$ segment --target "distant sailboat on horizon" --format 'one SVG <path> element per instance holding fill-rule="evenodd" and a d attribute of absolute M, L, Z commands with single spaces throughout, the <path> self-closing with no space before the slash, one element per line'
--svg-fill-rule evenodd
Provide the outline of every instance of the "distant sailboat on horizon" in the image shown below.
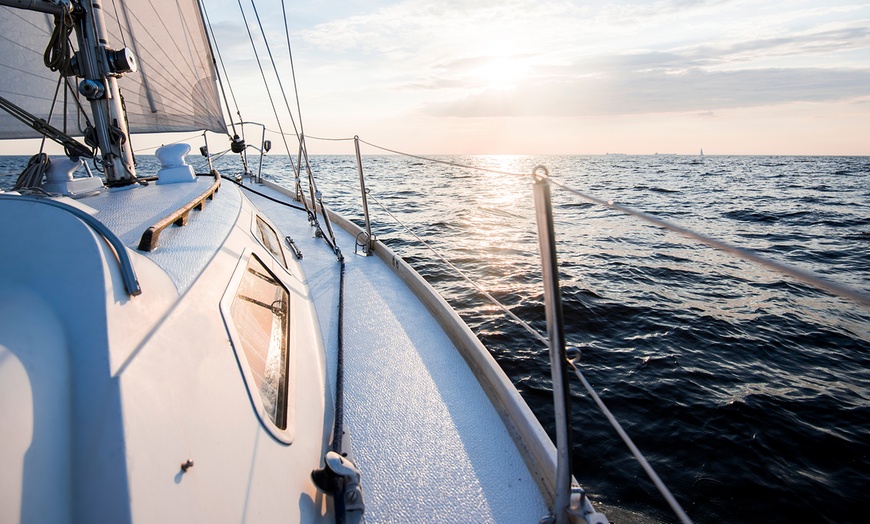
<path fill-rule="evenodd" d="M 703 157 L 704 155 L 703 148 L 700 149 L 700 155 L 698 155 Z"/>

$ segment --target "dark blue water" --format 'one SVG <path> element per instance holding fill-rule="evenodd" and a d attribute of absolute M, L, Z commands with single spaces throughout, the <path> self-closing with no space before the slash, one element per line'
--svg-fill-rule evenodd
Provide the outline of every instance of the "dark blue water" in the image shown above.
<path fill-rule="evenodd" d="M 556 190 L 553 195 L 569 345 L 582 348 L 584 373 L 696 522 L 863 522 L 870 507 L 870 316 L 865 309 L 723 254 Z M 526 174 L 541 163 L 557 178 L 582 191 L 634 207 L 870 293 L 870 158 L 596 156 L 592 157 L 452 157 L 447 160 Z M 396 157 L 368 157 L 363 162 L 369 189 L 379 202 L 519 316 L 543 332 L 545 323 L 530 179 L 471 171 Z M 371 204 L 375 231 L 431 281 L 487 345 L 548 429 L 553 425 L 547 354 L 536 340 L 493 307 L 414 238 L 402 232 L 376 204 Z M 577 382 L 574 386 L 575 475 L 598 501 L 669 521 L 674 519 L 659 495 Z M 351 157 L 318 157 L 314 161 L 326 199 L 348 216 L 360 216 L 355 164 Z"/>
<path fill-rule="evenodd" d="M 553 194 L 568 344 L 583 350 L 582 370 L 695 522 L 866 522 L 870 502 L 870 313 L 864 308 L 638 221 L 556 189 Z M 552 176 L 581 191 L 638 209 L 870 293 L 870 157 L 711 157 L 610 155 L 587 157 L 445 157 L 441 159 L 528 174 L 536 164 L 546 164 Z M 396 223 L 383 206 L 520 317 L 542 332 L 546 331 L 530 178 L 487 173 L 392 156 L 367 156 L 364 161 L 374 231 L 428 279 L 457 310 L 488 347 L 550 432 L 553 420 L 547 355 L 540 343 L 491 304 Z M 611 520 L 675 519 L 645 475 L 575 380 L 573 386 L 574 475 L 600 503 L 640 515 L 611 514 Z M 326 203 L 359 223 L 360 209 L 356 166 L 352 156 L 324 156 L 311 159 Z M 272 157 L 265 166 L 268 177 L 287 182 L 280 157 Z"/>

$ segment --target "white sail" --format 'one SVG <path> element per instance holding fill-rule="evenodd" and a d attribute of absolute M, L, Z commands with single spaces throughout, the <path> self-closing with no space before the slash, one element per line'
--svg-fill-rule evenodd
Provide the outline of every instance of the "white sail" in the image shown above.
<path fill-rule="evenodd" d="M 140 1 L 117 0 L 103 4 L 109 47 L 116 49 L 127 47 L 133 50 L 139 70 L 118 80 L 132 133 L 188 131 L 205 129 L 220 132 L 226 131 L 218 95 L 213 61 L 197 0 L 155 1 Z M 54 26 L 53 16 L 4 7 L 0 7 L 0 95 L 40 118 L 48 120 L 59 75 L 43 65 L 43 56 Z M 41 136 L 5 112 L 0 112 L 0 138 L 25 138 Z M 84 122 L 73 99 L 68 97 L 66 108 L 67 129 L 70 135 L 81 135 L 78 122 Z M 62 91 L 50 123 L 62 129 L 64 99 Z M 88 117 L 90 109 L 86 99 L 80 97 Z M 76 87 L 78 79 L 70 77 L 71 84 Z M 71 39 L 75 48 L 75 35 Z"/>

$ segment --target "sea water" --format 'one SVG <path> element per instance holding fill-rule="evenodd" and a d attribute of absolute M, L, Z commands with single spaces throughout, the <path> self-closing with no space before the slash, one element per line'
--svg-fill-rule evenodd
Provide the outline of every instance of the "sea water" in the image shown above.
<path fill-rule="evenodd" d="M 695 522 L 864 522 L 870 505 L 870 310 L 785 277 L 555 188 L 552 193 L 568 346 L 582 350 L 582 371 Z M 546 349 L 442 260 L 443 256 L 540 333 L 546 330 L 530 174 L 536 165 L 545 165 L 553 178 L 584 193 L 631 207 L 870 294 L 870 157 L 624 156 L 481 156 L 437 157 L 441 161 L 489 168 L 501 174 L 395 156 L 363 156 L 373 233 L 412 264 L 446 298 L 490 350 L 549 432 L 553 431 L 552 398 Z M 572 381 L 575 476 L 597 502 L 637 514 L 618 513 L 617 521 L 674 520 L 667 506 L 577 381 Z M 325 203 L 359 224 L 362 218 L 357 168 L 353 156 L 315 156 L 310 160 Z M 286 157 L 268 156 L 263 175 L 289 186 L 293 184 Z M 0 159 L 0 174 L 17 172 L 27 159 Z M 8 189 L 14 178 L 0 176 L 0 184 Z M 141 163 L 152 167 L 154 158 L 142 157 Z M 225 174 L 238 174 L 227 164 Z"/>

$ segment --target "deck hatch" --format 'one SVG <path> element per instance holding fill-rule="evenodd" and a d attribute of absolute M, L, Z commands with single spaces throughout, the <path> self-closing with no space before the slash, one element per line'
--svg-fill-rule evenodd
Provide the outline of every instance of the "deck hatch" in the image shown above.
<path fill-rule="evenodd" d="M 287 268 L 286 260 L 284 256 L 279 237 L 273 228 L 264 220 L 258 215 L 256 217 L 257 235 L 263 246 L 271 252 L 278 262 Z"/>
<path fill-rule="evenodd" d="M 283 430 L 287 428 L 289 360 L 288 347 L 290 324 L 290 295 L 280 281 L 263 263 L 257 256 L 251 254 L 230 307 L 230 313 L 243 353 L 251 372 L 248 387 L 259 395 L 265 413 L 276 427 Z"/>

